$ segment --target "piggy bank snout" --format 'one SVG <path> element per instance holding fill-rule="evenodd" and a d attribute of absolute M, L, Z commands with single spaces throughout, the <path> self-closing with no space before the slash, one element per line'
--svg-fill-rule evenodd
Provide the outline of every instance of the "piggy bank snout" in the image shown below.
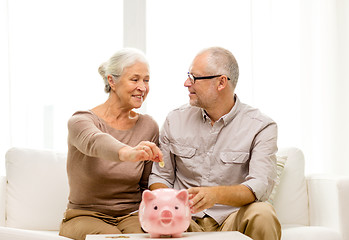
<path fill-rule="evenodd" d="M 163 210 L 161 213 L 161 217 L 164 218 L 172 218 L 172 212 L 168 210 Z"/>
<path fill-rule="evenodd" d="M 163 210 L 161 213 L 161 222 L 163 225 L 167 225 L 171 223 L 172 221 L 172 219 L 173 215 L 171 211 L 167 210 Z"/>

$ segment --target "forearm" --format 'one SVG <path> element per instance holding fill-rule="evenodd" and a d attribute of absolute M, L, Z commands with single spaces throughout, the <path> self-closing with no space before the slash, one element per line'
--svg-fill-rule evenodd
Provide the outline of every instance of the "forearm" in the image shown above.
<path fill-rule="evenodd" d="M 89 156 L 100 158 L 112 161 L 119 161 L 119 157 L 118 153 L 121 148 L 127 146 L 108 134 L 103 132 L 97 128 L 95 124 L 91 118 L 86 116 L 74 116 L 69 119 L 68 124 L 68 142 L 76 148 L 82 153 Z"/>
<path fill-rule="evenodd" d="M 253 193 L 247 186 L 243 185 L 236 185 L 232 186 L 220 186 L 212 187 L 214 192 L 216 196 L 216 203 L 219 204 L 228 205 L 238 207 L 240 207 L 255 201 L 256 199 L 255 195 Z"/>
<path fill-rule="evenodd" d="M 215 204 L 229 205 L 231 206 L 240 207 L 255 201 L 256 197 L 249 188 L 243 185 L 237 185 L 233 186 L 225 186 L 203 187 L 188 188 L 191 209 L 192 213 L 196 213 L 212 207 Z"/>
<path fill-rule="evenodd" d="M 120 161 L 119 155 L 119 151 L 123 148 L 127 146 L 127 145 L 120 142 L 109 135 L 104 133 L 99 133 L 97 134 L 90 134 L 93 136 L 87 136 L 84 138 L 74 138 L 76 139 L 69 138 L 70 143 L 76 147 L 79 151 L 86 155 L 103 159 L 111 161 L 116 161 L 114 162 Z"/>
<path fill-rule="evenodd" d="M 168 186 L 162 183 L 155 183 L 149 186 L 150 191 L 151 190 L 155 190 L 161 188 L 168 188 Z"/>

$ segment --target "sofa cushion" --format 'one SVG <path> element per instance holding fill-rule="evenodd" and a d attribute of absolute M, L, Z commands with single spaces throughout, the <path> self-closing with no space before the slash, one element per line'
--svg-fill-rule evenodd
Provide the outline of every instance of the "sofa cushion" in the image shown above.
<path fill-rule="evenodd" d="M 54 152 L 49 150 L 38 150 L 19 148 L 11 148 L 6 154 L 7 190 L 7 217 L 6 226 L 10 227 L 37 230 L 58 230 L 66 207 L 68 196 L 68 184 L 66 170 L 66 154 Z"/>
<path fill-rule="evenodd" d="M 6 193 L 6 177 L 4 176 L 0 176 L 0 226 L 5 226 L 5 220 L 6 210 L 5 212 L 6 206 L 6 197 L 5 199 Z"/>
<path fill-rule="evenodd" d="M 281 177 L 283 173 L 285 164 L 286 164 L 287 158 L 287 156 L 278 156 L 277 154 L 277 164 L 276 168 L 277 172 L 277 177 L 275 181 L 275 184 L 267 202 L 271 203 L 273 206 L 274 199 L 278 189 L 280 183 Z"/>
<path fill-rule="evenodd" d="M 288 224 L 309 225 L 308 199 L 307 190 L 305 177 L 304 172 L 304 156 L 301 150 L 294 148 L 286 148 L 282 149 L 277 153 L 278 157 L 286 157 L 287 159 L 283 172 L 281 176 L 280 181 L 273 203 L 275 209 L 278 217 L 281 224 Z"/>
<path fill-rule="evenodd" d="M 44 232 L 38 232 L 36 231 L 19 229 L 7 227 L 0 227 L 0 239 L 7 240 L 69 240 L 70 238 L 59 236 L 57 232 L 50 233 Z"/>
<path fill-rule="evenodd" d="M 339 233 L 332 229 L 324 227 L 314 226 L 299 226 L 291 227 L 283 226 L 281 240 L 342 240 L 342 238 Z"/>

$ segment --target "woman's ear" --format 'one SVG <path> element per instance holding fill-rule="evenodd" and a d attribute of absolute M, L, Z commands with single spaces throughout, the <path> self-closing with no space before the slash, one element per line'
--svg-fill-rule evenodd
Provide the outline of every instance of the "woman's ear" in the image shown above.
<path fill-rule="evenodd" d="M 115 83 L 114 78 L 110 75 L 108 75 L 107 78 L 109 85 L 112 90 L 115 90 Z"/>

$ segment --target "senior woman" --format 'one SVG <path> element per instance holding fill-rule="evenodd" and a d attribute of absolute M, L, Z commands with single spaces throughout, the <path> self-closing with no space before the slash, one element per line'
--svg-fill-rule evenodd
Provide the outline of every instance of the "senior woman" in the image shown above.
<path fill-rule="evenodd" d="M 158 147 L 159 126 L 150 116 L 137 113 L 132 110 L 140 108 L 149 91 L 149 69 L 147 61 L 143 53 L 135 49 L 127 48 L 116 53 L 105 63 L 99 67 L 99 72 L 104 80 L 105 90 L 109 94 L 109 98 L 102 104 L 87 111 L 78 111 L 68 120 L 68 147 L 67 170 L 70 189 L 69 202 L 60 229 L 60 235 L 79 240 L 84 239 L 87 234 L 138 233 L 142 233 L 137 211 L 141 200 L 142 191 L 147 187 L 149 174 L 151 170 L 152 162 L 162 162 L 162 154 Z"/>

